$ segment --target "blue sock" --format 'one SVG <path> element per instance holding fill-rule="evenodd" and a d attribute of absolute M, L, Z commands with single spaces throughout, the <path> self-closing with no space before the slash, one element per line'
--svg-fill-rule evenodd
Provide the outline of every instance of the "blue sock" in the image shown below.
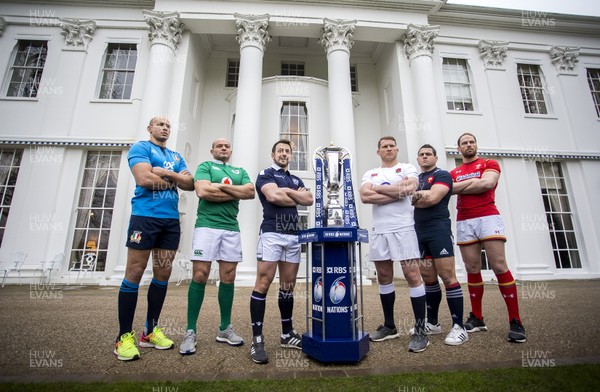
<path fill-rule="evenodd" d="M 135 284 L 123 279 L 119 292 L 118 299 L 118 308 L 119 330 L 119 337 L 124 334 L 132 331 L 134 327 L 132 327 L 138 298 L 139 284 Z"/>
<path fill-rule="evenodd" d="M 151 334 L 155 326 L 157 326 L 159 317 L 163 306 L 167 291 L 168 285 L 168 281 L 160 281 L 153 278 L 150 284 L 147 296 L 148 302 L 148 307 L 146 323 L 146 332 Z"/>

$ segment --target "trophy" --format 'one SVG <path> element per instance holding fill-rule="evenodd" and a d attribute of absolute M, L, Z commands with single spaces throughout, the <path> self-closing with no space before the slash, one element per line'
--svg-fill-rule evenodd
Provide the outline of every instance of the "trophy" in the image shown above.
<path fill-rule="evenodd" d="M 350 201 L 353 207 L 353 200 L 348 200 L 347 188 L 346 184 L 349 184 L 351 192 L 350 158 L 350 154 L 344 147 L 333 146 L 333 142 L 329 147 L 318 148 L 314 153 L 314 157 L 317 187 L 316 192 L 316 216 L 317 226 L 334 227 L 344 227 Z M 322 211 L 323 181 L 327 190 L 327 196 L 328 200 L 323 213 Z M 339 203 L 340 189 L 344 190 L 345 202 L 344 207 Z"/>

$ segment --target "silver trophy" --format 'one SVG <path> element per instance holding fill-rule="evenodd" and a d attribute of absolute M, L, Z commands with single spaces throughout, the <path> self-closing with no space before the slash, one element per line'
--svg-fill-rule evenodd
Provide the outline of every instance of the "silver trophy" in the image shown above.
<path fill-rule="evenodd" d="M 319 158 L 323 163 L 323 174 L 325 186 L 327 190 L 327 196 L 328 200 L 325 207 L 326 223 L 326 227 L 343 227 L 344 223 L 343 208 L 338 199 L 339 199 L 342 170 L 341 170 L 343 159 L 350 159 L 350 154 L 344 147 L 333 146 L 333 142 L 329 147 L 318 148 L 315 152 L 313 161 Z"/>

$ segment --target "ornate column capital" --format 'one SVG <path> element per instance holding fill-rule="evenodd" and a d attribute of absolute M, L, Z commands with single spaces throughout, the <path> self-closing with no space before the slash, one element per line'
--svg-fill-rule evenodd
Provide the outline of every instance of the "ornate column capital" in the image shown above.
<path fill-rule="evenodd" d="M 268 23 L 270 18 L 270 14 L 258 15 L 249 15 L 234 13 L 235 20 L 237 31 L 236 39 L 240 46 L 240 50 L 248 46 L 252 46 L 264 51 L 267 45 L 271 40 Z"/>
<path fill-rule="evenodd" d="M 509 43 L 504 41 L 480 40 L 479 45 L 480 57 L 483 61 L 486 69 L 505 70 L 504 60 L 507 56 L 506 52 L 507 52 Z"/>
<path fill-rule="evenodd" d="M 321 37 L 319 41 L 323 46 L 327 54 L 328 54 L 336 50 L 342 50 L 349 53 L 354 43 L 352 39 L 357 21 L 355 20 L 335 20 L 327 18 L 323 18 L 324 25 L 321 30 Z"/>
<path fill-rule="evenodd" d="M 83 20 L 67 18 L 59 18 L 59 25 L 62 29 L 61 33 L 65 38 L 65 49 L 76 51 L 85 51 L 93 37 L 97 26 L 95 22 L 91 20 Z"/>
<path fill-rule="evenodd" d="M 551 62 L 555 65 L 560 75 L 561 74 L 575 74 L 574 67 L 579 62 L 578 58 L 580 49 L 579 47 L 568 47 L 554 46 L 549 50 L 549 54 L 551 58 Z"/>
<path fill-rule="evenodd" d="M 439 32 L 439 26 L 427 25 L 417 25 L 409 24 L 406 32 L 401 38 L 404 43 L 404 47 L 407 57 L 411 61 L 417 57 L 425 55 L 431 57 L 434 47 L 433 41 L 437 36 Z"/>
<path fill-rule="evenodd" d="M 159 43 L 167 46 L 176 51 L 181 40 L 184 26 L 180 21 L 178 12 L 168 12 L 145 10 L 143 12 L 144 18 L 149 27 L 149 39 L 152 44 Z"/>

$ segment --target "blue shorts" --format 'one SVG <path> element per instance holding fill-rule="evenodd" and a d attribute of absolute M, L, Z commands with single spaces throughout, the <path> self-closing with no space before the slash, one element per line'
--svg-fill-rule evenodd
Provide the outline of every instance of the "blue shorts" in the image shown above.
<path fill-rule="evenodd" d="M 453 239 L 452 232 L 447 230 L 435 230 L 421 233 L 417 232 L 419 249 L 422 259 L 436 259 L 454 256 L 453 247 Z"/>
<path fill-rule="evenodd" d="M 126 246 L 132 249 L 145 250 L 156 248 L 170 250 L 178 250 L 181 232 L 180 227 L 180 223 L 178 219 L 164 218 L 156 218 L 132 215 L 130 219 L 126 242 Z"/>

